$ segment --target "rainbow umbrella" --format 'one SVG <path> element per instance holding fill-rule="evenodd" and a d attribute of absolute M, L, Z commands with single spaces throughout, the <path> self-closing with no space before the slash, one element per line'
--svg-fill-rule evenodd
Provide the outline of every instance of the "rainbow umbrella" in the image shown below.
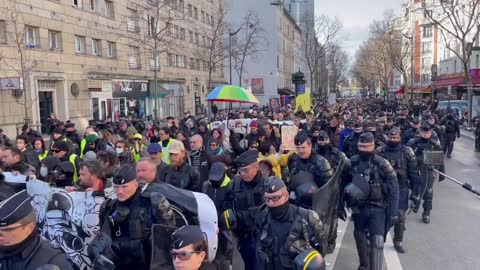
<path fill-rule="evenodd" d="M 243 103 L 260 103 L 258 99 L 254 95 L 242 88 L 238 86 L 230 85 L 223 85 L 215 88 L 207 97 L 206 101 L 217 102 L 222 102 Z"/>

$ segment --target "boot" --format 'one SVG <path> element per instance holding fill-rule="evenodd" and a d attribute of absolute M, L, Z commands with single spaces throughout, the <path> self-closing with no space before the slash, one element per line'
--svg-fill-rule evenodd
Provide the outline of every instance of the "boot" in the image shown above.
<path fill-rule="evenodd" d="M 406 253 L 406 251 L 403 246 L 403 242 L 394 242 L 394 248 L 395 248 L 397 252 L 402 254 Z"/>
<path fill-rule="evenodd" d="M 332 243 L 328 243 L 326 253 L 328 254 L 332 254 L 334 252 L 336 245 L 336 243 L 334 242 Z"/>
<path fill-rule="evenodd" d="M 380 235 L 372 235 L 371 238 L 370 242 L 371 248 L 371 254 L 370 258 L 371 262 L 370 264 L 371 266 L 370 270 L 382 270 L 383 266 L 383 253 L 384 241 L 384 237 Z"/>
<path fill-rule="evenodd" d="M 430 222 L 430 216 L 429 212 L 424 212 L 422 215 L 422 220 L 425 224 L 429 224 Z"/>
<path fill-rule="evenodd" d="M 358 269 L 359 270 L 369 270 L 370 268 L 369 255 L 369 250 L 366 236 L 364 231 L 360 231 L 358 232 L 354 232 L 354 236 L 356 244 L 357 251 L 359 258 L 360 265 Z"/>

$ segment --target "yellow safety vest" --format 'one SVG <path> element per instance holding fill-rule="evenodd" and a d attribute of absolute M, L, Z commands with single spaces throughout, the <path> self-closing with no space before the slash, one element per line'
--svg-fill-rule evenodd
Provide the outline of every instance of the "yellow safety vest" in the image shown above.
<path fill-rule="evenodd" d="M 80 148 L 80 158 L 84 159 L 83 158 L 84 153 L 83 153 L 86 147 L 87 143 L 86 139 L 82 139 L 81 141 Z"/>
<path fill-rule="evenodd" d="M 170 165 L 170 156 L 168 151 L 168 147 L 171 143 L 174 140 L 171 138 L 169 138 L 169 143 L 168 141 L 167 147 L 163 147 L 162 143 L 160 142 L 158 143 L 162 146 L 162 150 L 161 157 L 163 162 L 165 162 L 165 164 Z"/>
<path fill-rule="evenodd" d="M 134 158 L 134 159 L 137 163 L 141 158 L 141 157 L 140 153 L 137 153 L 135 148 L 132 149 L 132 154 Z"/>
<path fill-rule="evenodd" d="M 48 156 L 49 151 L 47 150 L 45 150 L 44 153 L 40 154 L 39 157 L 40 162 L 41 161 Z"/>
<path fill-rule="evenodd" d="M 73 177 L 74 183 L 77 183 L 79 179 L 78 173 L 77 172 L 77 168 L 75 162 L 77 155 L 75 154 L 71 154 L 69 158 L 69 162 L 73 165 L 74 169 L 74 179 Z"/>

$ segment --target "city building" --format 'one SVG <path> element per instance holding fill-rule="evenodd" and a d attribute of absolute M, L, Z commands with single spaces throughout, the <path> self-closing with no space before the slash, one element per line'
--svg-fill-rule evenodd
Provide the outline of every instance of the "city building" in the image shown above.
<path fill-rule="evenodd" d="M 248 89 L 259 99 L 262 104 L 267 104 L 273 99 L 279 100 L 281 96 L 288 96 L 295 93 L 295 87 L 292 82 L 292 74 L 300 70 L 301 62 L 298 51 L 300 46 L 300 40 L 301 30 L 283 4 L 272 1 L 241 0 L 243 1 L 232 1 L 231 6 L 227 12 L 228 23 L 232 25 L 239 25 L 247 13 L 251 11 L 253 7 L 255 12 L 259 17 L 259 23 L 263 29 L 263 33 L 266 45 L 261 52 L 255 57 L 247 57 L 241 81 L 239 79 L 239 75 L 233 70 L 231 80 L 233 84 L 241 85 Z M 239 38 L 247 36 L 248 27 L 245 27 L 237 34 Z M 227 59 L 226 64 L 225 74 L 229 74 L 230 70 L 229 59 Z"/>
<path fill-rule="evenodd" d="M 121 117 L 132 115 L 143 117 L 156 113 L 156 117 L 179 116 L 185 111 L 195 112 L 203 103 L 213 85 L 223 83 L 223 68 L 215 69 L 209 81 L 207 64 L 201 57 L 211 43 L 210 35 L 218 22 L 216 18 L 222 6 L 222 0 L 43 0 L 26 0 L 22 1 L 0 0 L 0 50 L 2 59 L 0 66 L 1 91 L 0 96 L 0 125 L 8 135 L 14 135 L 27 117 L 34 127 L 41 127 L 42 132 L 46 132 L 51 114 L 56 114 L 61 121 L 72 120 L 80 131 L 87 125 L 89 119 L 118 121 Z M 161 8 L 162 18 L 156 18 L 156 8 Z M 155 50 L 153 44 L 156 39 L 160 45 Z M 164 14 L 174 14 L 170 21 Z M 165 46 L 172 43 L 176 46 Z"/>

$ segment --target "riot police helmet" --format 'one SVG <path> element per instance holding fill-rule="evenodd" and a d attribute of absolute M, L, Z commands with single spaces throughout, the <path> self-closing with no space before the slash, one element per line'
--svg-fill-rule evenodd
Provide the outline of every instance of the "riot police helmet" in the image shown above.
<path fill-rule="evenodd" d="M 294 260 L 294 269 L 297 270 L 326 270 L 326 266 L 325 261 L 322 256 L 317 250 L 313 249 L 309 249 L 300 253 Z"/>

